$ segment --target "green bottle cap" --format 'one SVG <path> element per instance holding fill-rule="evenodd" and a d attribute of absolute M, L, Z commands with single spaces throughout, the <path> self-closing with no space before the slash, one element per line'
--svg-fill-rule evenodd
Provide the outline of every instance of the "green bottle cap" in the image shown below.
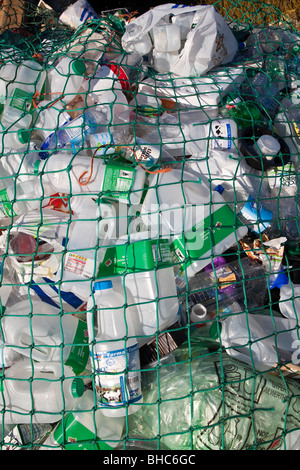
<path fill-rule="evenodd" d="M 71 392 L 74 398 L 78 398 L 82 396 L 84 392 L 84 381 L 80 378 L 75 378 L 72 382 L 71 388 Z"/>
<path fill-rule="evenodd" d="M 73 72 L 77 75 L 84 75 L 85 71 L 86 73 L 86 68 L 85 63 L 81 60 L 78 59 L 72 62 L 72 68 Z"/>
<path fill-rule="evenodd" d="M 17 131 L 17 135 L 19 140 L 22 144 L 25 144 L 29 142 L 29 133 L 27 129 L 20 129 Z"/>
<path fill-rule="evenodd" d="M 41 162 L 41 160 L 37 160 L 34 165 L 34 174 L 37 175 L 40 173 L 39 169 Z"/>

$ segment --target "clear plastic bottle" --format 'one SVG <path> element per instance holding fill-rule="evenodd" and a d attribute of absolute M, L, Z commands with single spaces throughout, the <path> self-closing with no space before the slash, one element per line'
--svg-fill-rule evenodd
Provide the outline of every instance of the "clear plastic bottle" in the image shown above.
<path fill-rule="evenodd" d="M 267 280 L 265 271 L 259 263 L 251 261 L 248 257 L 229 262 L 223 257 L 218 257 L 213 260 L 214 269 L 211 263 L 186 283 L 182 280 L 178 279 L 177 284 L 179 296 L 183 309 L 184 315 L 189 316 L 193 315 L 195 309 L 199 305 L 203 307 L 206 311 L 206 316 L 202 319 L 214 320 L 218 314 L 222 316 L 230 313 L 241 312 L 246 305 L 248 309 L 255 308 L 263 306 L 264 298 L 264 292 L 266 292 Z M 256 293 L 259 286 L 259 294 Z"/>
<path fill-rule="evenodd" d="M 120 291 L 113 281 L 98 281 L 94 283 L 94 293 L 87 304 L 87 318 L 91 355 L 92 368 L 95 374 L 95 390 L 97 397 L 97 403 L 103 414 L 109 417 L 120 417 L 137 412 L 143 400 L 141 388 L 141 376 L 138 344 L 135 334 L 135 329 L 131 318 L 130 311 L 126 312 L 124 292 Z"/>
<path fill-rule="evenodd" d="M 2 382 L 3 390 L 0 397 L 0 404 L 1 408 L 5 408 L 4 420 L 7 424 L 38 423 L 54 423 L 58 421 L 62 418 L 62 413 L 72 410 L 76 401 L 84 393 L 84 383 L 82 379 L 74 376 L 70 368 L 58 362 L 34 362 L 27 358 L 16 363 L 5 371 L 5 376 Z"/>
<path fill-rule="evenodd" d="M 211 335 L 220 339 L 220 343 L 229 355 L 253 367 L 259 371 L 267 371 L 275 367 L 279 364 L 292 363 L 292 358 L 295 351 L 295 341 L 298 345 L 298 339 L 296 321 L 291 319 L 271 316 L 269 310 L 265 310 L 265 314 L 253 314 L 244 312 L 229 316 L 211 328 Z"/>
<path fill-rule="evenodd" d="M 83 82 L 86 69 L 84 61 L 64 56 L 58 62 L 54 64 L 53 68 L 49 71 L 47 75 L 48 89 L 47 93 L 49 93 L 51 100 L 60 99 L 66 103 L 69 103 L 77 94 Z"/>
<path fill-rule="evenodd" d="M 26 60 L 19 65 L 15 76 L 15 80 L 8 87 L 8 97 L 5 104 L 3 113 L 1 118 L 1 122 L 4 127 L 8 128 L 12 125 L 17 125 L 21 128 L 27 129 L 31 126 L 32 118 L 31 112 L 33 105 L 33 98 L 36 92 L 41 93 L 46 76 L 45 70 L 43 70 L 43 66 L 36 61 L 32 60 Z"/>
<path fill-rule="evenodd" d="M 47 148 L 47 144 L 50 140 L 52 135 L 55 134 L 55 130 L 66 125 L 71 120 L 71 116 L 63 109 L 65 109 L 62 103 L 59 101 L 52 105 L 52 101 L 48 100 L 44 100 L 39 103 L 38 108 L 36 113 L 36 117 L 33 122 L 34 130 L 37 135 L 43 142 L 43 149 Z"/>
<path fill-rule="evenodd" d="M 53 153 L 63 149 L 73 149 L 74 152 L 81 148 L 82 149 L 89 144 L 87 144 L 89 134 L 95 133 L 98 127 L 103 126 L 103 130 L 106 130 L 106 116 L 99 112 L 94 108 L 90 108 L 81 115 L 74 119 L 70 119 L 62 126 L 48 136 L 41 147 L 40 157 L 44 159 Z"/>
<path fill-rule="evenodd" d="M 116 418 L 118 417 L 111 418 L 104 416 L 100 409 L 95 409 L 95 404 L 94 392 L 91 390 L 86 390 L 76 403 L 73 410 L 58 424 L 47 439 L 43 443 L 41 450 L 112 450 L 118 445 L 122 436 L 124 421 L 124 417 Z"/>
<path fill-rule="evenodd" d="M 259 71 L 250 80 L 250 85 L 246 86 L 242 86 L 241 89 L 245 99 L 246 100 L 254 99 L 257 103 L 261 110 L 265 114 L 267 118 L 270 117 L 273 119 L 277 112 L 279 108 L 280 102 L 280 93 L 284 87 L 283 82 L 273 81 L 271 79 L 267 73 Z"/>

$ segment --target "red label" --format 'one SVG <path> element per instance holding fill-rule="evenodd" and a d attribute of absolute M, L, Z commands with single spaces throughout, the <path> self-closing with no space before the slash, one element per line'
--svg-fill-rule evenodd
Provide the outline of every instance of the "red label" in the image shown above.
<path fill-rule="evenodd" d="M 106 66 L 110 68 L 110 69 L 118 78 L 120 82 L 122 89 L 122 90 L 127 91 L 129 90 L 130 86 L 127 75 L 123 69 L 119 64 L 111 63 L 107 63 Z"/>

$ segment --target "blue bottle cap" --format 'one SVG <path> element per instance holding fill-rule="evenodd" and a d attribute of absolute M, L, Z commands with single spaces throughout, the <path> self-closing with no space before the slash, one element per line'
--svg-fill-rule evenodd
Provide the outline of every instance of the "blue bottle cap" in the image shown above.
<path fill-rule="evenodd" d="M 111 280 L 107 280 L 105 281 L 98 281 L 94 283 L 94 291 L 96 291 L 110 289 L 113 287 L 113 284 Z"/>

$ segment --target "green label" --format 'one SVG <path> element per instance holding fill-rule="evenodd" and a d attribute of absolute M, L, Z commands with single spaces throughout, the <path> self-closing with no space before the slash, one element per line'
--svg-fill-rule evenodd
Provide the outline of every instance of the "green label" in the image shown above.
<path fill-rule="evenodd" d="M 213 251 L 212 249 L 225 239 L 227 237 L 234 233 L 238 227 L 242 226 L 241 221 L 236 217 L 234 213 L 228 205 L 224 205 L 209 215 L 184 234 L 178 237 L 171 243 L 171 248 L 173 259 L 177 264 L 179 262 L 186 267 L 190 266 L 195 261 L 204 257 L 211 258 Z"/>
<path fill-rule="evenodd" d="M 63 419 L 55 429 L 53 434 L 54 440 L 60 445 L 64 445 L 66 450 L 112 450 L 112 447 L 97 437 L 96 428 L 94 433 L 78 421 L 72 413 L 70 413 Z M 94 413 L 90 411 L 82 411 L 81 414 L 84 419 L 84 413 Z"/>
<path fill-rule="evenodd" d="M 31 110 L 33 97 L 32 93 L 30 93 L 21 89 L 16 87 L 14 90 L 13 95 L 10 102 L 10 106 L 16 109 L 18 109 L 24 112 L 28 112 Z"/>
<path fill-rule="evenodd" d="M 89 360 L 89 349 L 88 342 L 87 323 L 84 321 L 79 319 L 77 329 L 74 338 L 70 353 L 65 365 L 69 366 L 73 371 L 75 375 L 81 374 L 85 371 L 87 364 Z"/>
<path fill-rule="evenodd" d="M 0 191 L 0 210 L 4 216 L 15 216 L 17 215 L 13 210 L 11 202 L 8 197 L 7 193 L 7 189 L 4 189 Z"/>
<path fill-rule="evenodd" d="M 133 183 L 135 171 L 130 165 L 113 163 L 106 165 L 104 178 L 103 183 L 103 190 L 104 196 L 117 199 L 129 199 L 129 193 Z"/>
<path fill-rule="evenodd" d="M 154 240 L 144 240 L 129 244 L 119 245 L 113 246 L 106 249 L 105 255 L 99 267 L 97 278 L 102 278 L 117 275 L 121 275 L 125 273 L 147 271 L 157 268 L 163 268 L 172 265 L 171 253 L 169 241 L 165 239 Z"/>

